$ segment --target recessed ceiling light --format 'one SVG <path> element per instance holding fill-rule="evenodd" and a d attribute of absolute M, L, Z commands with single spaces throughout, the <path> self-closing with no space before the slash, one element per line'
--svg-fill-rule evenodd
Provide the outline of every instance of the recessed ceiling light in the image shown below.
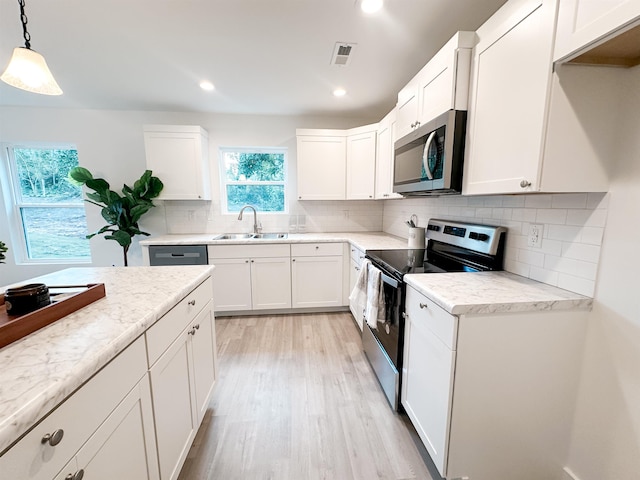
<path fill-rule="evenodd" d="M 199 85 L 202 89 L 206 91 L 210 91 L 214 90 L 214 86 L 211 82 L 207 81 L 201 81 Z"/>
<path fill-rule="evenodd" d="M 346 95 L 346 90 L 345 90 L 342 88 L 338 88 L 333 91 L 333 95 L 337 97 L 341 97 L 345 95 Z"/>
<path fill-rule="evenodd" d="M 373 13 L 381 9 L 383 5 L 383 0 L 362 0 L 361 5 L 361 9 L 366 13 Z"/>

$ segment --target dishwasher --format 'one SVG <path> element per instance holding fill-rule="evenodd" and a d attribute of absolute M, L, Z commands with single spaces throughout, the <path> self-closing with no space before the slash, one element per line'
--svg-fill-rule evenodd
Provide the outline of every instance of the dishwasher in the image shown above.
<path fill-rule="evenodd" d="M 189 265 L 206 265 L 208 262 L 207 249 L 206 245 L 178 245 L 164 246 L 149 245 L 149 260 L 151 266 Z"/>

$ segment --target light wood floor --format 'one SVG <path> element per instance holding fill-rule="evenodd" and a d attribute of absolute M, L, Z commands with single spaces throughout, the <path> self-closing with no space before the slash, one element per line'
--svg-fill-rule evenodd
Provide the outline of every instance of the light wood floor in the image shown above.
<path fill-rule="evenodd" d="M 441 477 L 429 474 L 435 468 L 423 459 L 425 453 L 406 417 L 391 410 L 362 351 L 359 332 L 349 313 L 316 314 L 216 318 L 219 375 L 210 408 L 199 431 L 178 480 L 212 479 L 221 480 L 252 479 L 295 480 L 328 479 L 334 480 L 411 479 L 429 480 Z"/>

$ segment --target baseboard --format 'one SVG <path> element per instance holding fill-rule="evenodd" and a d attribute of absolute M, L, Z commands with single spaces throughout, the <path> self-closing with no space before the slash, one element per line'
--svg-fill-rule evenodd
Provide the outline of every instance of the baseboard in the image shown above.
<path fill-rule="evenodd" d="M 567 467 L 564 467 L 563 470 L 564 474 L 563 476 L 563 480 L 580 480 L 572 471 L 572 470 Z"/>

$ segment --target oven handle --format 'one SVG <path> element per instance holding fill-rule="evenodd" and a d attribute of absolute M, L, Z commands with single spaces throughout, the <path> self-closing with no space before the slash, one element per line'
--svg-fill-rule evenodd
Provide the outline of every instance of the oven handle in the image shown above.
<path fill-rule="evenodd" d="M 394 288 L 398 288 L 399 284 L 399 282 L 395 279 L 387 275 L 383 272 L 381 270 L 381 280 L 385 283 L 390 285 Z"/>

